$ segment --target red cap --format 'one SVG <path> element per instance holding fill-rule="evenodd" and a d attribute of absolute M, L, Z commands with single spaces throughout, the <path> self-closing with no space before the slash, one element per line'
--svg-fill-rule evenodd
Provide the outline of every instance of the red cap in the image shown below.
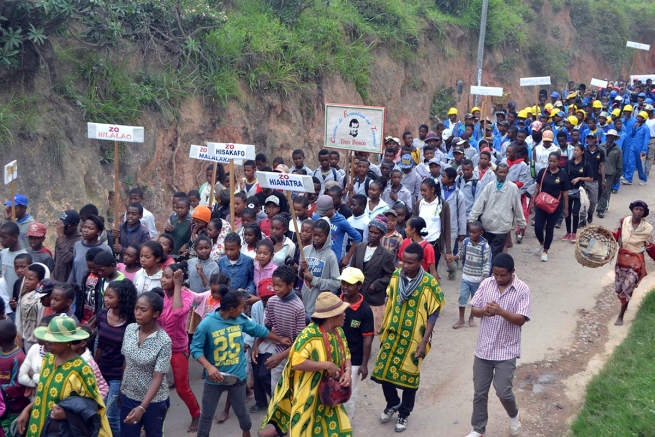
<path fill-rule="evenodd" d="M 46 229 L 47 229 L 45 225 L 41 223 L 33 223 L 29 225 L 27 235 L 28 237 L 32 236 L 37 237 L 44 237 L 46 234 Z"/>
<path fill-rule="evenodd" d="M 275 295 L 275 291 L 273 285 L 273 281 L 271 278 L 267 278 L 260 281 L 257 291 L 260 298 L 262 299 L 271 297 Z"/>

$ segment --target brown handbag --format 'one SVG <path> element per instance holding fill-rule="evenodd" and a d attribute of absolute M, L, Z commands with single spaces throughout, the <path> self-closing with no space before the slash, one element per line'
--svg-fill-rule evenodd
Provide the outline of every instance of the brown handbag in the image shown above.
<path fill-rule="evenodd" d="M 534 200 L 535 206 L 547 213 L 551 214 L 555 212 L 559 206 L 561 194 L 556 198 L 540 189 L 540 191 Z M 545 168 L 540 185 L 540 188 L 542 188 L 545 175 L 549 170 L 548 168 Z"/>
<path fill-rule="evenodd" d="M 319 396 L 323 405 L 332 407 L 347 402 L 351 396 L 351 386 L 344 387 L 340 385 L 339 380 L 330 376 L 326 373 L 323 377 L 319 385 Z M 340 367 L 342 375 L 344 373 L 345 359 L 345 351 L 343 346 L 343 342 L 337 330 L 336 332 L 337 340 L 342 357 Z M 324 340 L 328 359 L 331 361 L 332 353 L 331 347 L 325 331 L 322 327 L 319 327 Z"/>

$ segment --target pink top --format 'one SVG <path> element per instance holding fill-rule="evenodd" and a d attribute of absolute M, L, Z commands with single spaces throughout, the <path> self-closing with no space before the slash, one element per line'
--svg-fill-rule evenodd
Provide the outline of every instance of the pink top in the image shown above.
<path fill-rule="evenodd" d="M 277 269 L 277 265 L 272 262 L 272 259 L 263 269 L 260 265 L 259 261 L 255 260 L 254 265 L 254 276 L 253 281 L 256 288 L 259 286 L 259 282 L 264 279 L 272 278 L 273 272 Z"/>
<path fill-rule="evenodd" d="M 165 292 L 164 299 L 164 305 L 162 313 L 158 320 L 159 325 L 168 335 L 172 341 L 172 352 L 186 352 L 188 348 L 188 335 L 186 331 L 186 324 L 188 315 L 194 300 L 194 293 L 184 287 L 181 290 L 182 307 L 173 311 L 173 296 L 169 297 Z"/>
<path fill-rule="evenodd" d="M 116 269 L 124 275 L 126 279 L 128 279 L 133 282 L 135 276 L 138 269 L 136 271 L 131 273 L 126 271 L 126 267 L 124 263 L 119 263 L 116 265 Z"/>
<path fill-rule="evenodd" d="M 194 293 L 194 303 L 197 304 L 195 309 L 195 313 L 199 315 L 203 319 L 211 312 L 216 310 L 220 305 L 220 300 L 213 299 L 212 295 L 211 290 L 201 293 Z"/>
<path fill-rule="evenodd" d="M 162 263 L 161 269 L 163 270 L 168 266 L 175 263 L 175 260 L 170 256 L 169 255 L 164 263 Z"/>

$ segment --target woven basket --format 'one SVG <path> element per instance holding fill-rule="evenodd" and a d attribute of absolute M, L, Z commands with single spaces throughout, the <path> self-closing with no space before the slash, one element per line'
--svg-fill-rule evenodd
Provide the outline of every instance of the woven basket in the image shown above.
<path fill-rule="evenodd" d="M 577 262 L 586 267 L 595 268 L 603 266 L 613 260 L 618 250 L 618 242 L 613 238 L 613 233 L 609 230 L 600 226 L 593 225 L 587 227 L 578 234 L 575 249 L 575 255 Z"/>

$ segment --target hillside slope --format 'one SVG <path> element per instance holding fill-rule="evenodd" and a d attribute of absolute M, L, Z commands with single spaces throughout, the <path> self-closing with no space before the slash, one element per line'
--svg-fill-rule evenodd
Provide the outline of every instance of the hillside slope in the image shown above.
<path fill-rule="evenodd" d="M 204 182 L 203 163 L 188 159 L 188 146 L 210 140 L 255 144 L 266 155 L 289 157 L 291 149 L 305 148 L 310 166 L 317 162 L 313 155 L 321 148 L 325 102 L 380 105 L 388 107 L 387 132 L 396 136 L 430 122 L 430 116 L 440 116 L 455 98 L 452 89 L 458 79 L 466 83 L 459 107 L 463 112 L 471 103 L 466 90 L 474 81 L 480 0 L 461 2 L 453 0 L 369 1 L 245 0 L 231 4 L 217 4 L 205 1 L 142 0 L 93 9 L 105 4 L 96 0 L 86 5 L 85 14 L 61 12 L 57 18 L 50 9 L 43 26 L 25 31 L 19 41 L 16 30 L 3 21 L 2 51 L 0 77 L 0 162 L 19 160 L 18 190 L 30 197 L 32 213 L 40 220 L 51 220 L 60 210 L 93 201 L 107 217 L 111 217 L 109 198 L 113 195 L 113 145 L 86 140 L 86 121 L 109 122 L 146 126 L 146 143 L 121 145 L 121 196 L 137 184 L 146 190 L 146 206 L 155 213 L 161 226 L 168 211 L 171 191 L 192 189 Z M 629 18 L 637 14 L 655 19 L 655 11 L 644 2 L 633 0 L 620 9 L 607 0 L 532 0 L 528 2 L 491 0 L 482 83 L 509 88 L 513 100 L 526 105 L 534 90 L 523 96 L 517 80 L 525 76 L 551 75 L 559 91 L 568 79 L 587 83 L 591 77 L 616 77 L 627 74 L 635 54 L 623 48 L 626 38 L 646 43 L 655 43 L 653 28 L 634 36 Z M 634 63 L 634 73 L 655 70 L 655 59 L 640 53 Z M 9 3 L 0 2 L 0 14 L 27 28 L 25 20 L 10 14 Z"/>

